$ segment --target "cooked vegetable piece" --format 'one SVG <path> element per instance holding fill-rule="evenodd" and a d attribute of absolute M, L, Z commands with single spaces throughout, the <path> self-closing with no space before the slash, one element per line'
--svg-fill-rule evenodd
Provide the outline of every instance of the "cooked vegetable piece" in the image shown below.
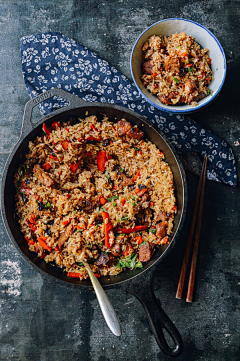
<path fill-rule="evenodd" d="M 113 231 L 113 227 L 108 213 L 106 212 L 102 212 L 103 221 L 104 223 L 105 239 L 105 244 L 106 248 L 110 248 L 109 238 L 110 238 L 109 236 L 109 232 L 112 231 Z"/>
<path fill-rule="evenodd" d="M 51 131 L 48 126 L 44 123 L 43 124 L 43 130 L 45 133 L 49 135 L 50 133 L 51 135 Z"/>
<path fill-rule="evenodd" d="M 102 172 L 105 172 L 105 168 L 106 156 L 106 151 L 103 151 L 103 150 L 99 152 L 97 156 L 97 162 L 98 170 Z"/>
<path fill-rule="evenodd" d="M 146 225 L 139 225 L 137 226 L 136 226 L 132 228 L 125 228 L 117 229 L 117 232 L 120 233 L 128 234 L 134 232 L 142 231 L 147 229 L 149 227 Z"/>
<path fill-rule="evenodd" d="M 51 247 L 48 246 L 46 242 L 45 242 L 47 238 L 43 236 L 42 236 L 38 238 L 38 241 L 41 247 L 42 247 L 50 252 L 52 251 Z"/>

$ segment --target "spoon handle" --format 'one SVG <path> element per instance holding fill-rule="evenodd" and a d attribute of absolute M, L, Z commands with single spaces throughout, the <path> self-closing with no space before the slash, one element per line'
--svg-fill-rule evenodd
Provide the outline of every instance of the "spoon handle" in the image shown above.
<path fill-rule="evenodd" d="M 106 322 L 109 328 L 112 332 L 113 334 L 117 336 L 121 336 L 122 330 L 121 331 L 121 326 L 117 315 L 110 301 L 102 287 L 100 283 L 94 274 L 89 266 L 90 265 L 84 264 L 87 270 L 95 292 L 98 299 L 99 304 Z"/>

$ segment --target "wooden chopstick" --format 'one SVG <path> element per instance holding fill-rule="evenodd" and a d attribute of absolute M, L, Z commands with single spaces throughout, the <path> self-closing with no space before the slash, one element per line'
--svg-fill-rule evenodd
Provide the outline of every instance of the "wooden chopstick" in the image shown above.
<path fill-rule="evenodd" d="M 196 232 L 194 242 L 193 253 L 191 267 L 187 297 L 186 302 L 192 302 L 192 298 L 194 286 L 197 257 L 200 233 L 202 214 L 204 195 L 206 177 L 207 163 L 207 157 L 205 155 L 201 174 L 195 199 L 193 213 L 191 221 L 190 228 L 187 240 L 184 256 L 181 270 L 179 280 L 178 286 L 176 294 L 176 298 L 181 299 L 185 280 L 186 272 L 189 260 L 190 251 L 196 223 L 197 221 Z"/>

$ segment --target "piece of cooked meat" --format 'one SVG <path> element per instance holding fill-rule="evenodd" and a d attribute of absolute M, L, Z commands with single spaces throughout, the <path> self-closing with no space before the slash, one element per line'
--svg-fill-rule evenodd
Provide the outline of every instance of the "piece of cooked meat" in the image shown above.
<path fill-rule="evenodd" d="M 148 262 L 151 258 L 153 254 L 154 250 L 154 246 L 148 242 L 145 244 L 140 246 L 139 251 L 139 262 Z"/>
<path fill-rule="evenodd" d="M 190 79 L 188 79 L 185 86 L 185 91 L 187 94 L 191 93 L 197 89 L 197 87 L 195 81 L 194 81 Z"/>
<path fill-rule="evenodd" d="M 140 205 L 141 207 L 145 201 L 146 202 L 150 200 L 150 195 L 148 191 L 146 191 L 143 195 L 139 203 Z"/>
<path fill-rule="evenodd" d="M 140 139 L 142 138 L 144 134 L 140 129 L 136 127 L 132 127 L 126 134 L 131 138 L 136 139 Z"/>
<path fill-rule="evenodd" d="M 207 96 L 204 92 L 200 92 L 196 97 L 194 97 L 193 101 L 199 102 L 198 101 L 203 99 Z"/>
<path fill-rule="evenodd" d="M 143 73 L 148 74 L 150 74 L 148 75 L 152 74 L 152 67 L 151 60 L 147 60 L 149 61 L 144 62 L 143 67 Z"/>
<path fill-rule="evenodd" d="M 155 224 L 155 225 L 159 223 L 161 221 L 166 221 L 167 219 L 167 214 L 164 212 L 160 210 L 156 219 Z"/>
<path fill-rule="evenodd" d="M 171 101 L 169 101 L 166 95 L 159 95 L 159 99 L 161 103 L 166 104 L 172 104 Z"/>
<path fill-rule="evenodd" d="M 120 255 L 121 249 L 120 244 L 116 243 L 111 249 L 111 252 L 114 257 L 115 255 L 115 257 Z"/>
<path fill-rule="evenodd" d="M 123 188 L 130 185 L 133 185 L 134 183 L 131 178 L 129 178 L 123 173 L 121 173 L 121 178 L 122 176 L 123 181 L 120 183 L 119 188 Z"/>
<path fill-rule="evenodd" d="M 117 122 L 117 123 L 118 132 L 119 136 L 122 136 L 126 134 L 132 127 L 132 125 L 124 119 L 122 119 Z"/>
<path fill-rule="evenodd" d="M 165 70 L 168 71 L 172 72 L 173 73 L 179 73 L 180 67 L 180 63 L 178 59 L 179 58 L 173 58 L 170 56 L 166 58 L 164 65 Z"/>
<path fill-rule="evenodd" d="M 58 240 L 58 241 L 59 248 L 63 247 L 62 246 L 68 239 L 72 234 L 73 232 L 73 228 L 72 224 L 69 224 L 64 230 L 61 234 Z"/>
<path fill-rule="evenodd" d="M 50 187 L 54 184 L 54 180 L 52 180 L 50 176 L 43 170 L 39 164 L 35 164 L 33 168 L 33 172 L 40 181 L 40 182 L 44 184 L 45 186 Z"/>
<path fill-rule="evenodd" d="M 155 224 L 156 232 L 155 234 L 157 238 L 161 239 L 166 236 L 167 232 L 166 233 L 167 223 L 167 216 L 165 212 L 161 211 L 160 211 L 156 220 Z"/>
<path fill-rule="evenodd" d="M 95 263 L 98 267 L 100 267 L 108 264 L 108 263 L 110 259 L 108 255 L 106 253 L 102 252 L 101 252 L 100 256 L 97 259 Z"/>

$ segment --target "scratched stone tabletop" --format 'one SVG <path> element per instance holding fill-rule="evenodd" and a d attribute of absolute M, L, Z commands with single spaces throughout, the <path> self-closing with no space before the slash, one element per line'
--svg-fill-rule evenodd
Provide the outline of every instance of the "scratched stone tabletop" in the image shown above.
<path fill-rule="evenodd" d="M 232 0 L 171 0 L 105 0 L 50 0 L 0 0 L 0 170 L 1 174 L 8 156 L 19 137 L 24 107 L 29 98 L 23 80 L 21 70 L 19 42 L 22 36 L 51 31 L 59 31 L 86 46 L 108 61 L 130 79 L 129 60 L 132 47 L 139 34 L 153 23 L 164 18 L 181 17 L 199 22 L 212 31 L 220 41 L 226 53 L 228 69 L 226 82 L 218 98 L 206 108 L 192 114 L 191 118 L 227 141 L 232 147 L 239 167 L 240 143 L 240 105 L 239 90 L 240 68 L 240 2 Z M 69 360 L 94 361 L 145 361 L 167 360 L 158 347 L 149 326 L 144 310 L 136 298 L 119 290 L 109 290 L 107 293 L 119 316 L 124 331 L 120 338 L 113 336 L 105 323 L 94 293 L 64 287 L 42 276 L 25 263 L 9 240 L 1 219 L 0 232 L 0 300 L 1 304 L 0 323 L 0 360 L 63 361 Z M 239 185 L 235 188 L 207 180 L 198 261 L 196 285 L 193 304 L 186 303 L 185 299 L 177 300 L 175 295 L 198 182 L 197 176 L 187 173 L 189 197 L 186 221 L 180 237 L 174 249 L 157 268 L 153 285 L 155 293 L 165 311 L 174 322 L 183 337 L 184 349 L 179 361 L 193 361 L 240 360 L 240 315 L 239 304 L 240 282 L 240 216 Z M 35 116 L 40 117 L 37 109 Z"/>

